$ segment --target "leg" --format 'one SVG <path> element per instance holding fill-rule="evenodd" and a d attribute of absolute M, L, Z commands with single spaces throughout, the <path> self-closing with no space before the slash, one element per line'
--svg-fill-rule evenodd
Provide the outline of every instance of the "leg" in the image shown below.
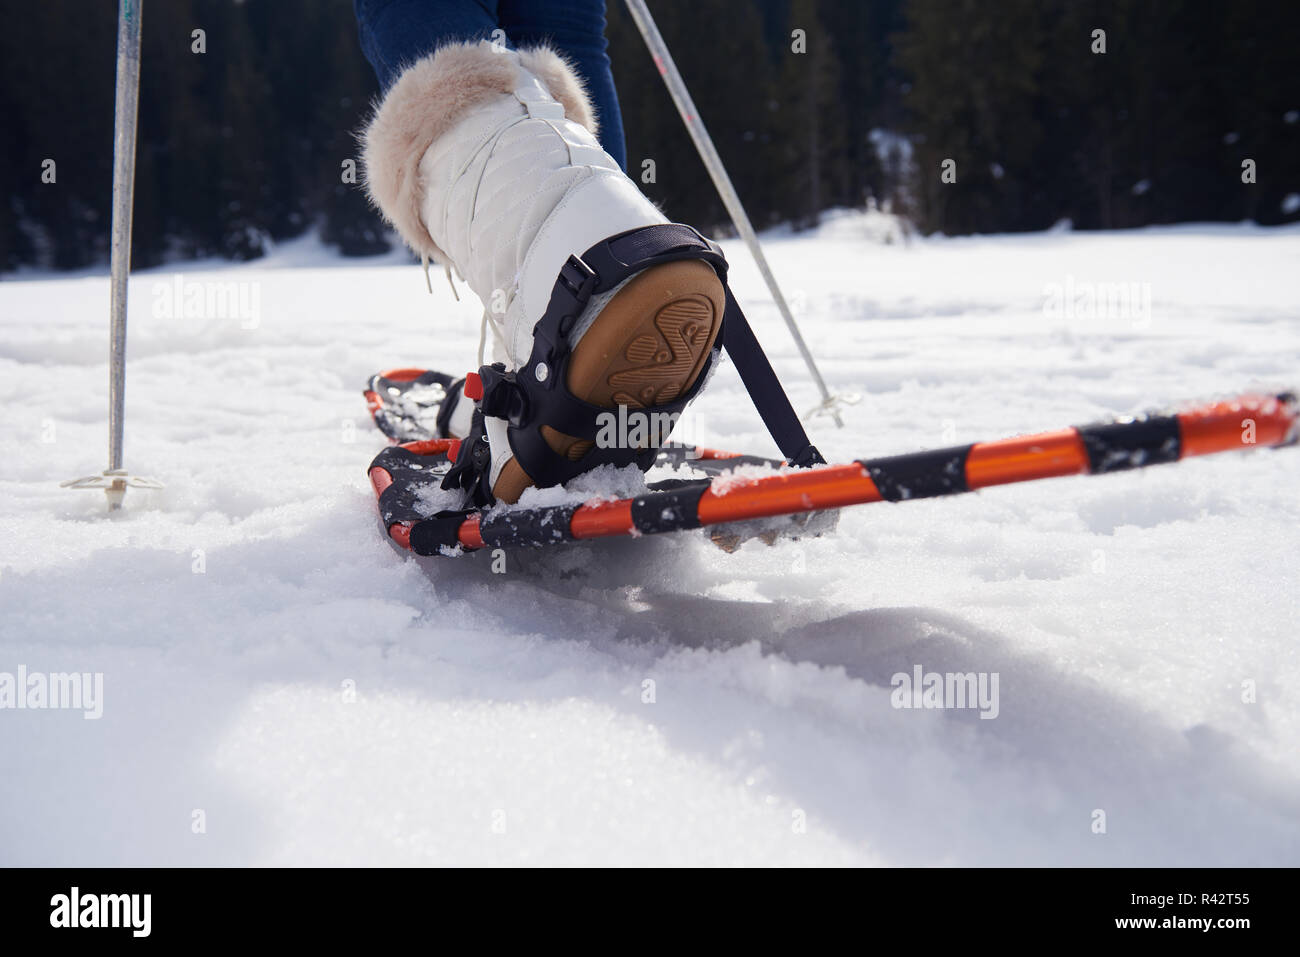
<path fill-rule="evenodd" d="M 502 45 L 479 40 L 445 44 L 401 70 L 366 128 L 363 156 L 369 195 L 415 251 L 454 267 L 484 304 L 486 322 L 500 335 L 502 367 L 484 367 L 461 387 L 470 430 L 464 433 L 452 408 L 446 430 L 470 443 L 448 480 L 474 492 L 477 501 L 515 502 L 532 484 L 554 485 L 601 465 L 647 465 L 667 434 L 633 425 L 610 437 L 603 422 L 612 414 L 626 424 L 628 408 L 669 426 L 706 377 L 725 309 L 725 291 L 707 246 L 687 230 L 671 228 L 594 136 L 595 110 L 576 71 L 552 48 Z M 590 251 L 598 268 L 574 259 Z M 627 235 L 616 251 L 603 241 Z"/>
<path fill-rule="evenodd" d="M 374 69 L 383 89 L 387 91 L 400 74 L 403 67 L 418 60 L 440 46 L 452 41 L 488 38 L 497 26 L 497 0 L 353 0 L 363 53 Z"/>
<path fill-rule="evenodd" d="M 532 46 L 545 42 L 554 47 L 573 64 L 584 83 L 595 108 L 599 127 L 598 136 L 602 147 L 621 167 L 626 170 L 626 150 L 621 113 L 608 55 L 605 34 L 605 0 L 552 0 L 543 4 L 533 0 L 498 0 L 500 23 L 512 44 L 519 46 Z"/>

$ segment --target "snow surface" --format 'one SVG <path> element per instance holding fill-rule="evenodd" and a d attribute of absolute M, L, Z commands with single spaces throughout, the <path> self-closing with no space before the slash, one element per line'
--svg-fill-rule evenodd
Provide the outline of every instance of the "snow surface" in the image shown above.
<path fill-rule="evenodd" d="M 105 467 L 107 278 L 38 277 L 0 283 L 0 672 L 103 672 L 104 713 L 0 709 L 0 864 L 1300 864 L 1299 450 L 1212 457 L 1126 475 L 1062 480 L 846 512 L 830 537 L 722 552 L 697 533 L 508 554 L 502 575 L 489 555 L 414 561 L 380 537 L 365 470 L 381 445 L 358 393 L 370 372 L 409 364 L 468 369 L 478 340 L 477 305 L 395 257 L 362 263 L 334 260 L 307 239 L 248 266 L 185 265 L 184 281 L 237 284 L 258 317 L 159 318 L 176 267 L 131 280 L 127 464 L 167 489 L 129 494 L 125 512 L 108 519 L 101 493 L 59 489 L 56 483 Z M 832 462 L 1077 424 L 1183 399 L 1300 384 L 1300 230 L 1218 226 L 929 240 L 879 247 L 843 213 L 814 235 L 772 237 L 766 248 L 832 389 L 861 394 L 842 431 L 819 419 L 814 435 Z M 1000 714 L 892 708 L 891 675 L 924 670 L 999 674 Z M 725 367 L 678 434 L 720 448 L 775 454 L 729 366 Z M 801 409 L 818 398 L 745 250 L 728 244 L 735 287 Z M 1095 318 L 1045 309 L 1051 291 L 1093 283 L 1148 283 L 1150 314 Z"/>

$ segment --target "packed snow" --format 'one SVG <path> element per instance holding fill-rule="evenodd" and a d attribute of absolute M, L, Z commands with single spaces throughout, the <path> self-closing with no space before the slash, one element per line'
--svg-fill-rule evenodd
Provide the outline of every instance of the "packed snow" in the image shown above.
<path fill-rule="evenodd" d="M 25 275 L 0 284 L 0 675 L 102 674 L 94 707 L 0 709 L 0 864 L 1116 864 L 1300 864 L 1300 494 L 1300 449 L 1255 450 L 1107 477 L 1059 479 L 962 496 L 846 510 L 832 534 L 722 552 L 700 532 L 450 559 L 410 559 L 381 536 L 365 468 L 381 446 L 359 392 L 372 371 L 410 365 L 464 372 L 474 361 L 480 319 L 472 295 L 425 279 L 403 256 L 345 262 L 304 238 L 251 265 L 182 264 L 131 279 L 126 466 L 167 486 L 128 494 L 123 513 L 106 516 L 104 494 L 57 486 L 106 467 L 107 275 Z M 772 235 L 766 249 L 832 390 L 862 397 L 843 408 L 844 429 L 814 418 L 814 438 L 832 462 L 1098 421 L 1183 399 L 1300 385 L 1300 229 L 1196 226 L 878 243 L 873 219 L 842 212 L 814 233 Z M 759 455 L 776 452 L 728 365 L 682 423 L 678 438 Z M 800 410 L 819 399 L 746 250 L 728 242 L 733 284 Z M 918 673 L 976 673 L 997 706 L 902 709 L 897 683 Z"/>

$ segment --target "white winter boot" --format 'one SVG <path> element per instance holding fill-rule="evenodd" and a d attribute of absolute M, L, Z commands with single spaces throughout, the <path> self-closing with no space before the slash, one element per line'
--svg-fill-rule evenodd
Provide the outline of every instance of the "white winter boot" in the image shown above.
<path fill-rule="evenodd" d="M 579 284 L 572 260 L 613 236 L 668 222 L 597 144 L 592 108 L 577 76 L 555 52 L 541 48 L 516 52 L 485 42 L 448 45 L 410 66 L 386 95 L 364 134 L 367 186 L 374 202 L 415 251 L 455 269 L 482 300 L 503 369 L 544 383 L 550 367 L 538 358 L 534 333 L 551 304 L 563 268 Z M 709 363 L 725 310 L 725 290 L 714 268 L 698 257 L 656 263 L 591 296 L 576 316 L 565 318 L 564 382 L 573 398 L 600 409 L 661 407 L 691 393 Z M 530 476 L 515 454 L 528 459 L 500 409 L 483 420 L 492 459 L 487 483 L 496 499 L 513 503 L 527 486 L 550 483 L 547 473 Z M 575 417 L 540 423 L 540 434 L 552 451 L 581 469 L 599 464 L 591 439 L 578 436 Z M 457 414 L 454 428 L 467 429 L 467 414 Z"/>

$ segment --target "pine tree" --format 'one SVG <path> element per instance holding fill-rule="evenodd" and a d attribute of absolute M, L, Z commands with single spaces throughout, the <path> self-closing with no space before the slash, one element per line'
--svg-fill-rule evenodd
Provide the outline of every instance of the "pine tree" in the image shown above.
<path fill-rule="evenodd" d="M 256 55 L 253 36 L 242 5 L 236 5 L 222 34 L 224 75 L 220 103 L 219 183 L 221 203 L 218 215 L 221 226 L 221 252 L 235 261 L 256 258 L 265 251 L 274 212 L 270 170 L 276 158 L 266 148 L 268 133 L 279 119 L 270 108 L 270 87 Z"/>
<path fill-rule="evenodd" d="M 776 106 L 770 140 L 780 146 L 781 162 L 775 174 L 783 188 L 777 190 L 774 204 L 783 219 L 791 219 L 798 228 L 815 225 L 822 210 L 836 201 L 846 201 L 842 191 L 845 129 L 839 100 L 840 66 L 830 35 L 822 21 L 817 0 L 795 0 L 791 5 L 774 99 Z"/>
<path fill-rule="evenodd" d="M 1036 97 L 1043 54 L 1042 9 L 1037 0 L 1003 0 L 994 16 L 987 6 L 968 0 L 908 0 L 905 9 L 907 28 L 896 40 L 898 61 L 911 82 L 903 101 L 912 120 L 920 178 L 922 226 L 947 232 L 989 231 L 1007 228 L 1025 228 L 1023 214 L 1034 151 L 1041 131 L 1035 119 Z M 956 181 L 945 182 L 940 172 L 948 162 Z"/>
<path fill-rule="evenodd" d="M 655 8 L 656 21 L 720 155 L 752 219 L 760 224 L 772 221 L 776 207 L 771 171 L 779 143 L 774 143 L 770 120 L 772 65 L 757 7 L 718 0 L 699 0 L 688 7 L 672 4 Z M 610 55 L 621 100 L 628 147 L 628 170 L 650 198 L 661 205 L 670 217 L 689 222 L 704 230 L 730 231 L 729 218 L 630 17 L 615 5 L 609 8 Z M 653 162 L 654 181 L 649 183 L 645 160 Z"/>

